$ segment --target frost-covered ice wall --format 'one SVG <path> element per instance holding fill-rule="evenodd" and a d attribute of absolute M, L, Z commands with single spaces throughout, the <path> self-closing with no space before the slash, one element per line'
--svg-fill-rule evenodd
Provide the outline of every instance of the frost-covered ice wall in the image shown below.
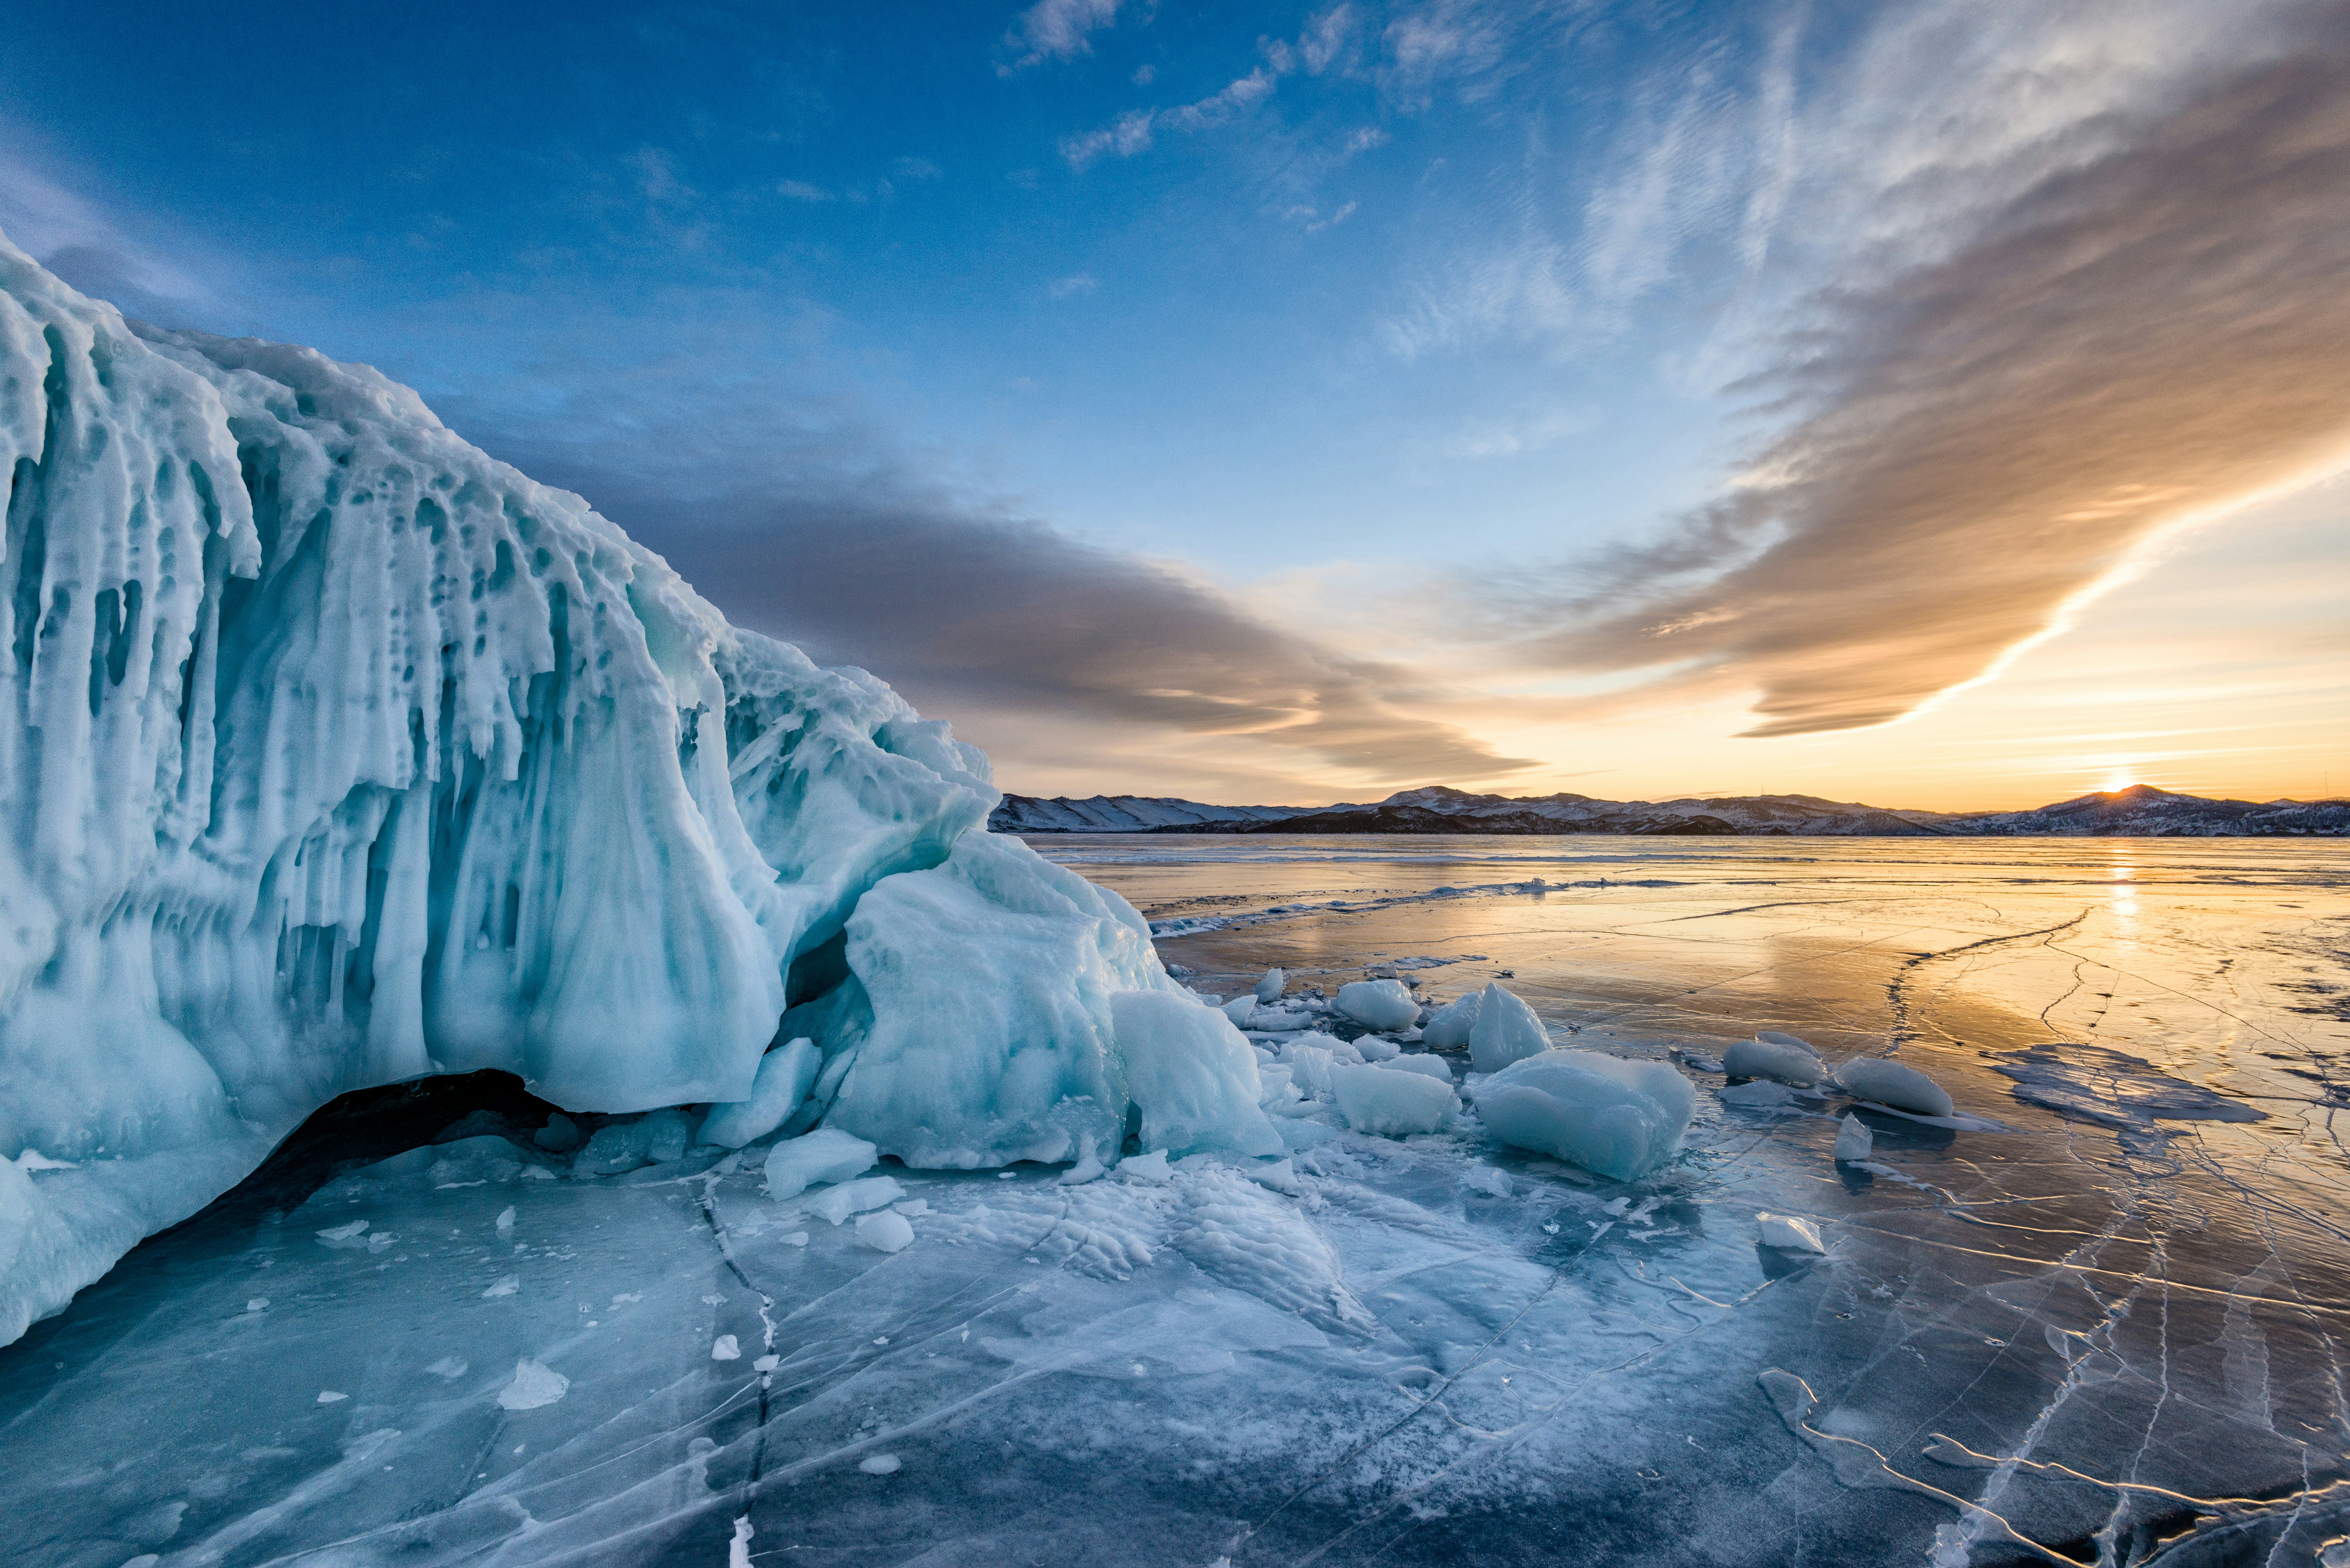
<path fill-rule="evenodd" d="M 673 572 L 575 495 L 540 485 L 459 440 L 407 388 L 303 348 L 149 328 L 79 296 L 0 238 L 0 459 L 9 488 L 0 578 L 0 1344 L 64 1303 L 143 1236 L 190 1213 L 245 1174 L 303 1116 L 341 1091 L 433 1073 L 503 1067 L 567 1108 L 612 1111 L 743 1097 L 787 1006 L 827 1053 L 821 1086 L 884 1151 L 938 1165 L 1064 1157 L 1087 1130 L 1112 1141 L 1128 1110 L 1109 999 L 1124 990 L 1172 991 L 1131 908 L 980 829 L 997 798 L 984 757 L 859 670 L 821 670 L 794 649 L 733 628 Z"/>

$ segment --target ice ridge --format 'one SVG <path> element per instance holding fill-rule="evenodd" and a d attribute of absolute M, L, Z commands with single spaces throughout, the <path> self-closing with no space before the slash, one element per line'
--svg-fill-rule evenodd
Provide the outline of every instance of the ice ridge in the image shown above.
<path fill-rule="evenodd" d="M 821 670 L 795 649 L 739 628 L 578 496 L 539 484 L 460 440 L 406 387 L 305 348 L 148 327 L 75 292 L 0 237 L 0 460 L 9 484 L 0 569 L 0 1345 L 61 1305 L 145 1235 L 186 1217 L 244 1176 L 306 1115 L 340 1092 L 431 1074 L 502 1068 L 567 1109 L 610 1112 L 746 1100 L 768 1044 L 809 1035 L 826 1057 L 795 1131 L 838 1101 L 886 1154 L 965 1166 L 1065 1156 L 1083 1130 L 1114 1142 L 1128 1106 L 1111 1003 L 1121 991 L 1173 992 L 1131 907 L 983 829 L 998 798 L 985 757 L 860 670 Z M 927 1025 L 951 1023 L 953 1095 L 931 1105 L 902 1078 Z M 972 986 L 1016 971 L 1018 996 L 979 1006 Z"/>

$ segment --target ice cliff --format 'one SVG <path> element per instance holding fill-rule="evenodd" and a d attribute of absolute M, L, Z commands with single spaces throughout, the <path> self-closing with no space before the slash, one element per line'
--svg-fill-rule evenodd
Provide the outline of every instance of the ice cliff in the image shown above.
<path fill-rule="evenodd" d="M 240 1179 L 308 1112 L 342 1091 L 426 1075 L 501 1067 L 568 1109 L 610 1111 L 744 1099 L 768 1044 L 809 1035 L 826 1054 L 813 1105 L 908 1162 L 963 1168 L 1072 1156 L 1086 1135 L 1113 1149 L 1135 1113 L 1117 1022 L 1133 992 L 1175 994 L 1132 908 L 983 828 L 997 798 L 985 758 L 860 670 L 820 670 L 793 648 L 739 629 L 578 496 L 540 485 L 459 440 L 405 387 L 304 348 L 150 328 L 78 295 L 0 238 L 0 458 L 9 480 L 0 599 L 0 1344 L 61 1305 L 141 1238 L 190 1214 Z M 1234 1103 L 1255 1106 L 1254 1065 L 1235 1034 L 1198 1047 Z M 1163 1054 L 1195 1048 L 1155 1027 L 1139 1082 L 1175 1082 Z"/>

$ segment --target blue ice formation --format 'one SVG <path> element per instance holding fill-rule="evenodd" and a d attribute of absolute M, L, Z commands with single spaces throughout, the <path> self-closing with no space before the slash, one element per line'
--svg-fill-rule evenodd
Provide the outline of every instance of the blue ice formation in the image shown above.
<path fill-rule="evenodd" d="M 1659 1168 L 1679 1151 L 1694 1110 L 1695 1094 L 1687 1079 L 1665 1063 L 1618 1057 L 1600 1052 L 1555 1049 L 1519 1058 L 1473 1089 L 1478 1113 L 1494 1137 L 1514 1147 L 1542 1152 L 1620 1181 L 1633 1180 Z M 1493 1006 L 1490 991 L 1484 1006 Z"/>
<path fill-rule="evenodd" d="M 985 757 L 860 670 L 820 670 L 795 649 L 733 627 L 661 561 L 572 494 L 541 485 L 459 440 L 405 387 L 304 348 L 151 328 L 78 294 L 0 238 L 0 460 L 9 482 L 0 590 L 0 1345 L 62 1305 L 142 1237 L 187 1216 L 243 1177 L 306 1115 L 340 1092 L 429 1075 L 501 1067 L 573 1111 L 751 1102 L 766 1047 L 806 1035 L 824 1057 L 785 1132 L 837 1125 L 912 1164 L 969 1166 L 1075 1157 L 1084 1134 L 1114 1153 L 1138 1106 L 1118 1035 L 1122 993 L 1169 993 L 1202 1016 L 1201 1028 L 1150 1034 L 1154 1054 L 1210 1036 L 1211 1064 L 1187 1075 L 1155 1054 L 1148 1079 L 1182 1089 L 1157 1121 L 1198 1147 L 1257 1146 L 1258 1077 L 1244 1042 L 1167 978 L 1132 908 L 983 826 L 998 798 Z"/>

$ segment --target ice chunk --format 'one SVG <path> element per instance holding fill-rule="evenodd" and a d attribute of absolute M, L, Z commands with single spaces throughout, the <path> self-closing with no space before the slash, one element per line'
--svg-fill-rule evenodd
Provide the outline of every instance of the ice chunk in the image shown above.
<path fill-rule="evenodd" d="M 872 1168 L 879 1157 L 875 1145 L 832 1128 L 824 1128 L 775 1145 L 769 1152 L 764 1168 L 768 1194 L 778 1199 L 793 1199 L 814 1184 L 846 1181 Z"/>
<path fill-rule="evenodd" d="M 1353 981 L 1341 987 L 1336 999 L 1339 1011 L 1372 1030 L 1399 1030 L 1412 1025 L 1418 1018 L 1419 1006 L 1407 987 L 1395 979 Z"/>
<path fill-rule="evenodd" d="M 1152 1183 L 1163 1183 L 1172 1179 L 1167 1154 L 1163 1148 L 1125 1158 L 1116 1168 L 1118 1173 L 1129 1179 Z"/>
<path fill-rule="evenodd" d="M 858 1468 L 863 1473 L 873 1476 L 884 1476 L 895 1473 L 901 1468 L 902 1460 L 896 1455 L 884 1453 L 871 1456 L 860 1461 Z"/>
<path fill-rule="evenodd" d="M 1406 1053 L 1381 1064 L 1391 1070 L 1412 1072 L 1442 1080 L 1449 1088 L 1453 1081 L 1451 1066 L 1440 1058 L 1427 1054 Z"/>
<path fill-rule="evenodd" d="M 1752 1081 L 1724 1087 L 1718 1092 L 1718 1097 L 1723 1104 L 1748 1109 L 1764 1109 L 1792 1106 L 1796 1099 L 1794 1093 L 1783 1084 L 1773 1081 Z"/>
<path fill-rule="evenodd" d="M 864 1178 L 834 1186 L 806 1200 L 806 1208 L 809 1213 L 837 1227 L 853 1215 L 884 1207 L 906 1197 L 903 1187 L 892 1177 L 883 1176 Z"/>
<path fill-rule="evenodd" d="M 1855 1114 L 1848 1113 L 1842 1118 L 1835 1143 L 1833 1158 L 1838 1162 L 1867 1160 L 1873 1152 L 1873 1133 Z"/>
<path fill-rule="evenodd" d="M 1145 1146 L 1179 1153 L 1212 1149 L 1260 1157 L 1282 1152 L 1281 1138 L 1258 1106 L 1261 1091 L 1255 1059 L 1244 1037 L 1212 1012 L 1185 1005 L 1177 995 L 1162 991 L 1125 991 L 1110 998 L 1118 1048 L 1124 1058 L 1128 1093 L 1141 1110 L 1140 1139 Z"/>
<path fill-rule="evenodd" d="M 512 1206 L 507 1206 L 495 1217 L 494 1229 L 501 1239 L 511 1238 L 515 1226 L 516 1210 Z"/>
<path fill-rule="evenodd" d="M 1154 1114 L 1112 1012 L 1116 997 L 1149 992 L 1185 1022 L 1157 1028 L 1148 1007 L 1134 1014 L 1154 1039 L 1229 1040 L 1244 1058 L 1246 1044 L 1164 972 L 1151 946 L 1148 923 L 1119 896 L 1042 859 L 1015 840 L 967 833 L 939 866 L 885 878 L 862 898 L 847 923 L 846 960 L 871 1014 L 824 1124 L 859 1136 L 915 1168 L 972 1168 L 1069 1159 L 1088 1130 L 1105 1148 L 1122 1139 L 1129 1102 Z M 1254 1108 L 1253 1061 L 1206 1070 Z M 1180 1074 L 1151 1081 L 1162 1087 L 1192 1081 Z M 1190 1116 L 1193 1107 L 1157 1107 L 1160 1115 Z"/>
<path fill-rule="evenodd" d="M 1306 1095 L 1322 1096 L 1331 1093 L 1330 1073 L 1335 1060 L 1331 1047 L 1337 1043 L 1330 1036 L 1296 1039 L 1284 1043 L 1280 1054 L 1281 1064 L 1289 1068 L 1294 1081 Z"/>
<path fill-rule="evenodd" d="M 1253 995 L 1244 994 L 1222 1004 L 1220 1010 L 1237 1028 L 1247 1028 L 1261 1004 Z"/>
<path fill-rule="evenodd" d="M 710 1354 L 711 1359 L 717 1361 L 733 1361 L 740 1359 L 741 1354 L 737 1336 L 733 1334 L 718 1335 L 712 1345 Z"/>
<path fill-rule="evenodd" d="M 775 1130 L 788 1119 L 812 1088 L 823 1064 L 822 1054 L 812 1039 L 801 1036 L 767 1054 L 761 1061 L 749 1100 L 712 1105 L 696 1137 L 702 1144 L 737 1149 Z"/>
<path fill-rule="evenodd" d="M 1552 1049 L 1547 1032 L 1532 1008 L 1496 981 L 1489 983 L 1482 994 L 1469 1040 L 1472 1064 L 1479 1073 L 1497 1073 L 1513 1063 Z"/>
<path fill-rule="evenodd" d="M 1823 1253 L 1826 1251 L 1818 1223 L 1809 1219 L 1774 1214 L 1766 1211 L 1756 1214 L 1761 1241 L 1763 1245 L 1792 1251 Z"/>
<path fill-rule="evenodd" d="M 534 1141 L 541 1147 L 554 1153 L 564 1153 L 577 1148 L 583 1140 L 580 1131 L 573 1120 L 558 1112 L 550 1115 L 546 1124 L 535 1135 Z"/>
<path fill-rule="evenodd" d="M 344 1401 L 350 1397 L 347 1393 L 332 1390 L 322 1390 L 317 1397 L 316 1403 L 321 1405 Z"/>
<path fill-rule="evenodd" d="M 1365 1034 L 1351 1043 L 1357 1054 L 1366 1062 L 1378 1063 L 1391 1061 L 1401 1054 L 1401 1047 L 1393 1041 L 1373 1034 Z"/>
<path fill-rule="evenodd" d="M 1751 1040 L 1735 1043 L 1723 1054 L 1722 1069 L 1729 1076 L 1769 1080 L 1805 1086 L 1825 1081 L 1829 1075 L 1827 1067 L 1808 1045 L 1793 1036 L 1774 1032 L 1762 1032 Z"/>
<path fill-rule="evenodd" d="M 1541 1151 L 1616 1179 L 1630 1181 L 1656 1168 L 1677 1151 L 1694 1109 L 1695 1095 L 1688 1081 L 1668 1064 L 1577 1050 L 1552 1050 L 1517 1061 L 1479 1084 L 1473 1092 L 1480 1116 L 1494 1135 L 1512 1146 Z"/>
<path fill-rule="evenodd" d="M 1857 1098 L 1926 1116 L 1950 1116 L 1956 1109 L 1950 1095 L 1924 1074 L 1902 1064 L 1878 1058 L 1860 1058 L 1845 1064 L 1835 1075 L 1838 1085 Z"/>
<path fill-rule="evenodd" d="M 498 1395 L 497 1403 L 509 1411 L 520 1411 L 538 1408 L 556 1402 L 563 1398 L 571 1383 L 568 1377 L 529 1357 L 519 1358 L 513 1379 Z"/>
<path fill-rule="evenodd" d="M 1094 1135 L 1090 1132 L 1080 1134 L 1080 1147 L 1078 1158 L 1069 1171 L 1064 1173 L 1059 1179 L 1062 1185 L 1081 1185 L 1097 1179 L 1105 1174 L 1105 1167 L 1098 1157 Z"/>
<path fill-rule="evenodd" d="M 1357 1131 L 1395 1137 L 1439 1131 L 1450 1122 L 1459 1104 L 1449 1080 L 1441 1083 L 1422 1075 L 1374 1066 L 1333 1066 L 1330 1072 L 1334 1096 L 1348 1126 Z"/>
<path fill-rule="evenodd" d="M 1481 993 L 1472 992 L 1437 1010 L 1423 1027 L 1423 1041 L 1430 1049 L 1444 1050 L 1461 1049 L 1469 1045 L 1480 1009 Z"/>
<path fill-rule="evenodd" d="M 600 1176 L 624 1173 L 651 1163 L 666 1163 L 682 1158 L 691 1135 L 688 1120 L 674 1108 L 666 1108 L 627 1122 L 616 1122 L 598 1129 L 574 1159 L 572 1168 L 576 1176 Z"/>
<path fill-rule="evenodd" d="M 1463 1186 L 1496 1198 L 1510 1198 L 1514 1189 L 1508 1173 L 1490 1166 L 1476 1163 L 1469 1167 L 1462 1176 Z"/>
<path fill-rule="evenodd" d="M 1254 987 L 1253 995 L 1257 1002 L 1270 1004 L 1280 999 L 1286 988 L 1286 976 L 1284 971 L 1277 967 L 1267 971 Z"/>
<path fill-rule="evenodd" d="M 883 1210 L 877 1213 L 868 1213 L 858 1218 L 856 1229 L 857 1239 L 861 1244 L 885 1253 L 895 1253 L 909 1246 L 914 1239 L 914 1232 L 907 1218 L 894 1210 Z"/>

